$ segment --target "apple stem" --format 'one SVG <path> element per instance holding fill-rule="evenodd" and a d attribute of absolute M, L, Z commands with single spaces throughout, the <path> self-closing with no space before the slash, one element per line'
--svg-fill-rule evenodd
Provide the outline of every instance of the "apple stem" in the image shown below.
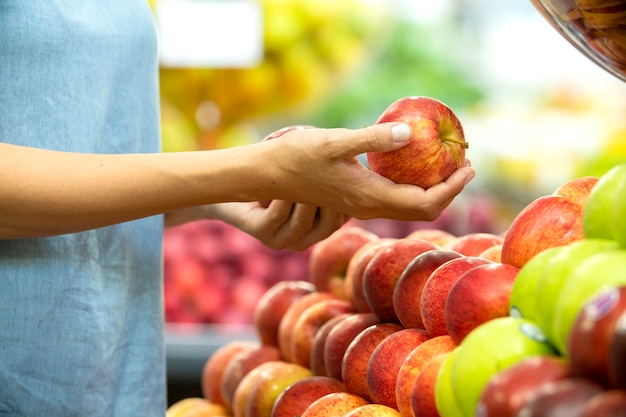
<path fill-rule="evenodd" d="M 441 139 L 445 142 L 449 142 L 458 144 L 462 146 L 463 148 L 468 149 L 469 147 L 469 143 L 466 141 L 462 139 L 448 138 L 443 138 Z"/>

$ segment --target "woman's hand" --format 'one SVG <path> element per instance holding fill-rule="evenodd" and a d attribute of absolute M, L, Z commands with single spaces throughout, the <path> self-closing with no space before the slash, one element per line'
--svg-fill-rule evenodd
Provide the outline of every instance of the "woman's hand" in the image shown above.
<path fill-rule="evenodd" d="M 289 249 L 297 251 L 305 250 L 313 244 L 326 238 L 349 220 L 349 216 L 328 209 L 306 204 L 296 204 L 281 200 L 274 200 L 266 207 L 259 202 L 237 203 L 222 203 L 198 207 L 168 214 L 166 218 L 166 226 L 174 226 L 191 220 L 210 219 L 219 219 L 251 235 L 272 249 Z"/>
<path fill-rule="evenodd" d="M 274 192 L 282 199 L 317 205 L 361 219 L 384 218 L 413 221 L 430 221 L 436 219 L 462 190 L 475 174 L 468 161 L 445 181 L 427 189 L 405 184 L 397 184 L 369 170 L 356 159 L 358 155 L 371 151 L 391 151 L 406 145 L 410 140 L 410 131 L 405 124 L 389 123 L 376 125 L 361 129 L 307 129 L 288 132 L 280 137 L 261 145 L 274 147 L 271 151 L 271 162 L 263 162 L 277 176 L 270 182 L 276 186 Z"/>

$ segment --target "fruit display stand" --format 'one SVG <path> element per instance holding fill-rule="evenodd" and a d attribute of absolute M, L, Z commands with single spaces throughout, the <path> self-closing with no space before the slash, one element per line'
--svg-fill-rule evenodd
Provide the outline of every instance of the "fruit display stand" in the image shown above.
<path fill-rule="evenodd" d="M 478 233 L 491 235 L 492 243 L 500 239 L 500 244 L 489 247 L 490 251 L 472 252 L 471 256 L 488 259 L 485 271 L 496 274 L 489 262 L 520 268 L 520 278 L 512 289 L 509 280 L 500 284 L 499 291 L 510 290 L 511 302 L 503 312 L 492 306 L 483 308 L 482 317 L 491 323 L 476 331 L 458 328 L 450 332 L 441 316 L 446 301 L 441 292 L 429 290 L 431 302 L 423 304 L 440 315 L 420 325 L 404 325 L 405 316 L 422 319 L 422 311 L 399 313 L 395 331 L 428 326 L 430 336 L 434 336 L 437 323 L 440 334 L 431 339 L 447 336 L 456 344 L 465 339 L 464 355 L 450 351 L 433 362 L 428 374 L 424 366 L 423 375 L 437 376 L 438 390 L 420 398 L 424 409 L 436 403 L 438 395 L 441 405 L 440 414 L 445 417 L 469 416 L 479 400 L 487 408 L 488 397 L 482 398 L 480 389 L 490 384 L 495 391 L 513 377 L 496 373 L 491 359 L 499 360 L 498 367 L 524 362 L 516 372 L 526 376 L 539 365 L 551 369 L 552 361 L 537 363 L 521 361 L 528 353 L 557 360 L 553 377 L 571 372 L 575 368 L 563 367 L 563 353 L 571 353 L 566 339 L 576 314 L 589 299 L 582 297 L 600 290 L 601 285 L 588 285 L 582 294 L 572 286 L 563 290 L 572 303 L 561 302 L 558 309 L 568 312 L 559 315 L 559 326 L 554 328 L 548 317 L 554 318 L 556 306 L 552 299 L 562 283 L 553 281 L 543 283 L 543 293 L 533 278 L 547 265 L 539 263 L 543 254 L 557 255 L 563 262 L 549 271 L 562 274 L 573 272 L 568 263 L 582 261 L 598 251 L 587 237 L 612 240 L 612 245 L 623 245 L 623 237 L 607 232 L 607 222 L 602 222 L 583 231 L 581 207 L 585 205 L 590 187 L 584 184 L 602 177 L 604 191 L 594 198 L 589 210 L 597 212 L 587 224 L 618 217 L 608 211 L 623 210 L 623 204 L 615 201 L 622 180 L 609 181 L 603 174 L 624 160 L 623 132 L 616 131 L 615 139 L 608 143 L 603 166 L 593 159 L 575 182 L 563 184 L 559 177 L 540 191 L 533 189 L 540 197 L 536 200 L 528 193 L 508 194 L 520 188 L 502 183 L 502 188 L 479 192 L 470 187 L 433 223 L 408 223 L 379 220 L 364 222 L 354 220 L 349 225 L 365 229 L 381 238 L 389 237 L 402 238 L 420 230 L 430 229 L 453 234 L 471 248 Z M 311 253 L 267 252 L 247 236 L 218 222 L 201 222 L 170 230 L 166 238 L 166 334 L 170 403 L 190 397 L 203 397 L 214 405 L 220 405 L 218 398 L 210 395 L 199 383 L 206 384 L 203 368 L 220 353 L 243 342 L 256 342 L 258 335 L 252 319 L 261 299 L 282 281 L 302 282 L 310 280 Z M 297 104 L 315 102 L 319 96 L 307 101 L 306 94 L 278 103 L 251 102 L 254 108 L 245 108 L 242 114 L 220 119 L 218 125 L 211 125 L 217 104 L 211 84 L 241 85 L 254 91 L 255 84 L 245 80 L 244 74 L 258 74 L 254 71 L 235 71 L 173 70 L 163 69 L 164 89 L 164 133 L 169 151 L 235 145 L 234 136 L 258 140 L 260 108 L 275 114 L 278 109 L 291 108 L 299 116 L 306 115 Z M 575 280 L 582 281 L 604 262 L 618 272 L 625 262 L 623 256 L 602 255 L 580 269 Z M 339 116 L 343 113 L 336 103 L 328 102 L 327 108 L 308 120 L 346 126 L 356 122 Z M 281 358 L 294 365 L 304 366 L 305 370 L 293 366 L 287 367 L 303 376 L 319 373 L 316 363 L 300 363 L 304 359 L 283 352 Z M 511 176 L 509 180 L 520 181 L 519 166 L 509 165 L 495 172 Z M 395 406 L 387 393 L 378 393 L 373 399 L 377 405 Z M 481 294 L 465 290 L 455 304 L 462 305 L 464 297 L 480 299 Z M 473 264 L 472 273 L 487 282 L 489 274 Z M 201 91 L 207 96 L 177 97 L 181 91 Z M 534 298 L 552 301 L 540 310 L 531 302 Z M 468 385 L 472 387 L 456 402 L 454 391 Z M 376 379 L 379 386 L 385 382 L 389 390 L 391 377 L 380 374 Z M 611 285 L 623 285 L 624 276 L 616 274 Z M 560 224 L 555 216 L 565 216 L 572 221 L 566 225 Z M 270 126 L 291 118 L 288 110 L 286 116 L 269 122 Z M 585 368 L 588 355 L 582 354 L 577 366 Z M 588 395 L 599 393 L 598 386 L 591 384 L 587 391 Z M 396 415 L 388 409 L 378 408 L 379 415 Z M 287 383 L 278 370 L 271 370 L 279 381 Z M 248 404 L 259 405 L 263 400 L 249 397 Z M 405 332 L 407 341 L 416 340 L 414 332 Z M 350 104 L 344 114 L 359 114 Z M 502 202 L 512 195 L 517 198 L 512 205 Z M 490 292 L 486 284 L 465 287 L 484 288 L 483 294 Z M 426 387 L 435 383 L 425 377 L 420 380 Z M 465 247 L 460 242 L 456 248 L 445 246 L 445 250 L 460 250 Z M 403 378 L 410 378 L 411 368 L 405 368 Z M 613 368 L 624 369 L 618 357 Z M 388 351 L 407 352 L 403 349 L 390 346 Z M 328 80 L 318 74 L 308 80 Z M 607 300 L 601 298 L 596 304 L 606 306 Z M 230 414 L 233 410 L 222 410 L 217 415 Z M 616 220 L 617 230 L 623 230 L 623 224 Z M 227 99 L 217 107 L 227 109 Z M 388 293 L 382 301 L 393 302 Z M 396 93 L 385 90 L 381 97 Z M 388 368 L 401 372 L 387 361 Z M 559 239 L 567 234 L 573 241 Z M 448 102 L 444 94 L 433 93 Z M 405 414 L 407 406 L 405 393 L 403 406 Z M 247 122 L 255 118 L 256 127 Z M 361 392 L 372 400 L 369 391 Z M 464 368 L 459 363 L 474 364 Z M 214 383 L 220 379 L 212 374 Z M 624 178 L 612 172 L 612 177 Z M 465 113 L 462 120 L 470 120 Z M 620 209 L 606 209 L 614 205 Z M 347 313 L 339 308 L 333 311 Z M 610 356 L 605 349 L 603 356 Z"/>
<path fill-rule="evenodd" d="M 270 250 L 252 237 L 233 227 L 217 221 L 202 221 L 166 229 L 164 244 L 164 276 L 168 386 L 172 401 L 198 392 L 201 368 L 208 357 L 222 345 L 232 340 L 255 338 L 252 328 L 253 311 L 260 298 L 270 287 L 279 282 L 309 280 L 309 262 L 311 250 L 300 252 Z M 436 228 L 458 236 L 481 232 L 498 233 L 510 219 L 511 213 L 492 194 L 465 194 L 449 206 L 435 222 L 404 222 L 379 219 L 367 221 L 351 220 L 348 225 L 358 227 L 385 238 L 400 238 L 418 230 Z"/>
<path fill-rule="evenodd" d="M 202 369 L 207 359 L 223 346 L 235 340 L 254 340 L 256 337 L 251 327 L 247 325 L 229 325 L 190 323 L 167 323 L 165 336 L 167 362 L 168 396 L 170 402 L 174 402 L 186 397 L 201 395 L 200 384 Z"/>
<path fill-rule="evenodd" d="M 419 229 L 402 238 L 383 238 L 359 226 L 347 225 L 314 246 L 309 255 L 307 280 L 279 281 L 263 293 L 254 307 L 250 333 L 230 333 L 196 370 L 200 391 L 189 391 L 171 405 L 171 411 L 191 400 L 200 402 L 197 407 L 220 408 L 210 416 L 257 416 L 268 417 L 325 415 L 316 409 L 337 407 L 338 414 L 352 417 L 373 412 L 391 417 L 416 416 L 464 417 L 505 410 L 505 415 L 541 416 L 544 409 L 563 410 L 585 416 L 599 416 L 599 410 L 625 410 L 626 403 L 626 238 L 623 218 L 624 200 L 619 197 L 626 184 L 626 164 L 618 165 L 601 177 L 577 177 L 559 186 L 553 193 L 538 197 L 518 212 L 504 234 L 472 233 L 457 237 L 440 229 Z M 308 394 L 291 395 L 291 390 Z"/>

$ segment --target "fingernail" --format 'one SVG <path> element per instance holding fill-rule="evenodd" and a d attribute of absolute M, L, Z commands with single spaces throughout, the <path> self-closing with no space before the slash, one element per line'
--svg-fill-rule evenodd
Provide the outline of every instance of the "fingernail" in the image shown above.
<path fill-rule="evenodd" d="M 395 142 L 406 142 L 410 140 L 411 136 L 411 132 L 410 127 L 406 124 L 398 124 L 391 127 L 392 137 Z"/>
<path fill-rule="evenodd" d="M 465 181 L 465 185 L 467 185 L 475 176 L 475 172 L 470 172 L 466 177 Z"/>

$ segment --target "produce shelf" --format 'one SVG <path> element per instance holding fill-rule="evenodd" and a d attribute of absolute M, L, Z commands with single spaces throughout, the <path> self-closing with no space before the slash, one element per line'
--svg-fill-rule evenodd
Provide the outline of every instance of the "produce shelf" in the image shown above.
<path fill-rule="evenodd" d="M 168 381 L 195 382 L 199 383 L 205 362 L 212 353 L 221 346 L 233 340 L 256 340 L 256 336 L 251 325 L 222 325 L 187 323 L 166 323 L 165 332 L 165 338 Z"/>

